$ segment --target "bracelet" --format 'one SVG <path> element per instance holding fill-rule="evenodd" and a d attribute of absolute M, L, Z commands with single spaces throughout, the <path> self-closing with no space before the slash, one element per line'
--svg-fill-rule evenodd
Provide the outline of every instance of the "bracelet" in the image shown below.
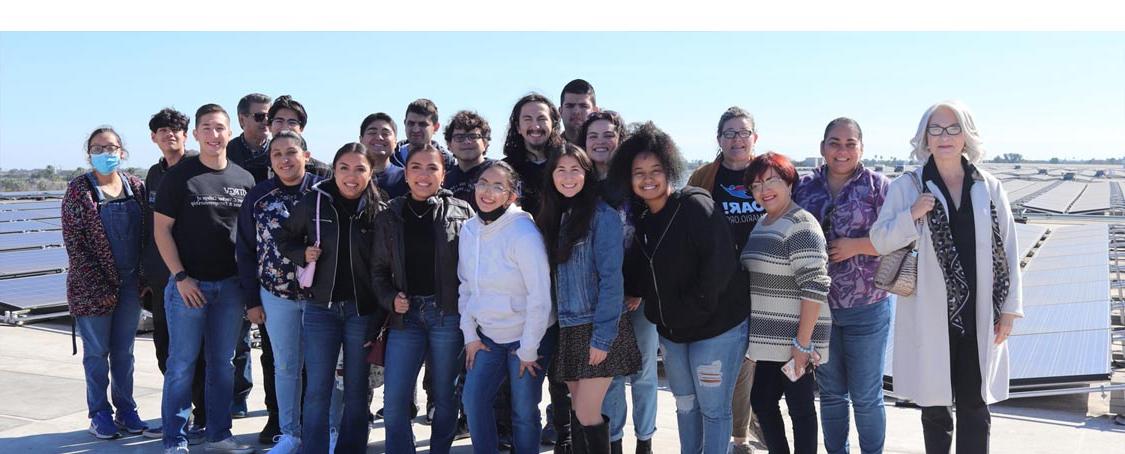
<path fill-rule="evenodd" d="M 802 353 L 810 354 L 813 353 L 814 349 L 811 344 L 807 347 L 801 345 L 797 338 L 795 336 L 792 340 L 792 346 Z"/>

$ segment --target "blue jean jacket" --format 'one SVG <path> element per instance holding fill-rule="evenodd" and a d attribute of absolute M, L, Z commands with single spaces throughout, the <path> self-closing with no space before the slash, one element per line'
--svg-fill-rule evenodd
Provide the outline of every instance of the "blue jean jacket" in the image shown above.
<path fill-rule="evenodd" d="M 588 235 L 573 247 L 571 255 L 566 262 L 558 264 L 555 273 L 556 280 L 555 293 L 560 327 L 568 327 L 594 323 L 591 346 L 607 352 L 617 335 L 619 319 L 624 307 L 623 301 L 624 297 L 622 266 L 624 252 L 623 227 L 619 213 L 601 201 L 597 202 Z"/>

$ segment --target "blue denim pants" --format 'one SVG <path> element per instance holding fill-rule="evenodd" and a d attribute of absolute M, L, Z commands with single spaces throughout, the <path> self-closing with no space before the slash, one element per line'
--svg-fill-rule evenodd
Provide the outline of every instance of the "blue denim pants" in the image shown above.
<path fill-rule="evenodd" d="M 530 454 L 539 452 L 541 429 L 539 406 L 542 395 L 544 378 L 557 344 L 557 324 L 548 331 L 540 343 L 538 364 L 542 367 L 534 376 L 525 372 L 521 377 L 519 370 L 521 362 L 516 352 L 520 345 L 519 341 L 499 345 L 481 333 L 480 339 L 489 350 L 478 350 L 472 368 L 468 370 L 462 398 L 475 454 L 494 454 L 498 452 L 498 440 L 494 406 L 494 401 L 501 385 L 507 377 L 511 392 L 512 454 Z"/>
<path fill-rule="evenodd" d="M 269 331 L 273 334 L 270 346 L 274 354 L 275 386 L 278 404 L 278 415 L 281 432 L 297 438 L 301 437 L 302 370 L 304 365 L 303 344 L 303 317 L 305 302 L 278 297 L 263 288 L 259 291 L 266 317 L 265 323 Z"/>
<path fill-rule="evenodd" d="M 110 314 L 99 316 L 82 316 L 74 318 L 83 343 L 83 363 L 86 385 L 86 396 L 89 418 L 99 411 L 136 411 L 136 404 L 133 398 L 134 343 L 141 311 L 136 274 L 125 277 L 119 288 L 116 306 Z M 107 397 L 107 387 L 112 398 L 112 408 Z"/>
<path fill-rule="evenodd" d="M 236 276 L 218 281 L 199 281 L 198 285 L 206 301 L 202 308 L 188 308 L 175 285 L 174 278 L 170 278 L 165 290 L 165 309 L 169 331 L 169 354 L 167 370 L 164 379 L 162 405 L 163 439 L 165 448 L 187 445 L 186 425 L 191 409 L 192 382 L 201 350 L 205 357 L 206 369 L 205 399 L 207 412 L 206 437 L 208 441 L 220 441 L 231 436 L 231 407 L 234 371 L 232 360 L 245 310 Z"/>
<path fill-rule="evenodd" d="M 677 343 L 661 337 L 660 341 L 664 352 L 665 372 L 676 403 L 676 410 L 681 452 L 685 453 L 726 454 L 732 431 L 732 410 L 731 405 L 734 388 L 748 342 L 748 322 L 744 321 L 726 332 L 708 339 L 686 343 Z"/>
<path fill-rule="evenodd" d="M 633 410 L 632 419 L 637 440 L 650 440 L 656 431 L 657 397 L 658 384 L 657 369 L 657 356 L 659 344 L 659 338 L 655 325 L 644 317 L 643 304 L 635 310 L 625 314 L 632 324 L 642 360 L 640 370 L 632 375 L 615 377 L 607 391 L 601 411 L 610 418 L 610 439 L 614 441 L 623 439 L 628 407 L 625 396 L 625 381 L 629 379 Z"/>
<path fill-rule="evenodd" d="M 862 454 L 883 452 L 886 424 L 882 383 L 892 307 L 891 296 L 871 304 L 852 308 L 831 310 L 832 320 L 829 361 L 815 369 L 815 376 L 820 392 L 820 412 L 825 449 L 831 454 L 850 452 L 848 437 L 849 429 L 849 406 L 853 409 Z"/>
<path fill-rule="evenodd" d="M 422 363 L 429 357 L 428 372 L 432 381 L 430 392 L 435 405 L 429 447 L 430 453 L 448 453 L 457 428 L 458 405 L 455 398 L 456 380 L 461 368 L 464 345 L 458 313 L 443 314 L 434 296 L 410 297 L 410 308 L 402 317 L 402 327 L 391 327 L 388 331 L 384 385 L 384 415 L 386 427 L 386 451 L 393 453 L 415 453 L 415 442 L 411 425 L 413 394 Z"/>
<path fill-rule="evenodd" d="M 361 453 L 366 450 L 369 431 L 367 401 L 369 366 L 365 360 L 368 317 L 359 315 L 356 302 L 334 302 L 329 305 L 310 303 L 305 306 L 303 319 L 305 363 L 308 381 L 302 418 L 302 453 L 328 453 L 329 443 L 329 422 L 330 404 L 339 354 L 342 347 L 344 359 L 344 409 L 336 445 L 336 452 Z"/>

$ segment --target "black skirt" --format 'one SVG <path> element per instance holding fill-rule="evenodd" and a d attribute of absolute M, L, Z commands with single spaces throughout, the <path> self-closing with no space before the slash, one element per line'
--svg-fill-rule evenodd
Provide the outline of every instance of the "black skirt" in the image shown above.
<path fill-rule="evenodd" d="M 636 341 L 632 325 L 626 313 L 621 315 L 618 327 L 618 334 L 610 348 L 604 361 L 595 366 L 589 364 L 590 341 L 593 333 L 593 323 L 561 328 L 557 354 L 555 361 L 560 381 L 576 381 L 581 379 L 629 375 L 638 371 L 641 366 L 641 356 Z"/>

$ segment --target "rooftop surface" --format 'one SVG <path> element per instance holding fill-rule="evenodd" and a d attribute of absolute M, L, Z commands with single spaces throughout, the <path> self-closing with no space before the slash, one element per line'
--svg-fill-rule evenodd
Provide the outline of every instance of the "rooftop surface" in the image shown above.
<path fill-rule="evenodd" d="M 86 432 L 89 423 L 86 414 L 83 370 L 80 356 L 70 356 L 69 323 L 55 321 L 25 326 L 0 325 L 0 426 L 0 453 L 159 453 L 160 441 L 133 436 L 110 441 L 96 440 Z M 992 453 L 1125 453 L 1125 426 L 1114 425 L 1112 415 L 1125 412 L 1125 396 L 1121 392 L 1011 400 L 992 407 Z M 156 366 L 153 344 L 148 336 L 141 336 L 136 341 L 135 395 L 140 415 L 152 424 L 159 421 L 162 377 Z M 886 453 L 923 453 L 920 410 L 895 406 L 888 399 Z M 260 350 L 254 348 L 255 386 L 249 399 L 250 411 L 248 418 L 234 420 L 233 432 L 240 441 L 260 448 L 262 453 L 269 447 L 256 444 L 257 434 L 266 421 L 258 357 Z M 654 453 L 673 453 L 678 451 L 674 401 L 670 391 L 662 385 L 659 395 L 658 429 L 654 439 Z M 384 432 L 381 423 L 371 431 L 367 453 L 383 452 Z M 429 426 L 414 424 L 414 430 L 420 452 L 426 452 Z M 471 453 L 471 438 L 455 443 L 454 453 Z M 632 452 L 634 444 L 631 427 L 626 427 L 625 452 Z M 382 403 L 381 388 L 376 390 L 372 411 L 378 409 Z M 1117 372 L 1113 383 L 1125 383 L 1125 374 Z M 858 439 L 852 430 L 852 447 L 858 453 Z M 191 452 L 203 452 L 202 446 L 195 446 Z M 550 452 L 552 447 L 542 446 L 540 452 Z"/>

